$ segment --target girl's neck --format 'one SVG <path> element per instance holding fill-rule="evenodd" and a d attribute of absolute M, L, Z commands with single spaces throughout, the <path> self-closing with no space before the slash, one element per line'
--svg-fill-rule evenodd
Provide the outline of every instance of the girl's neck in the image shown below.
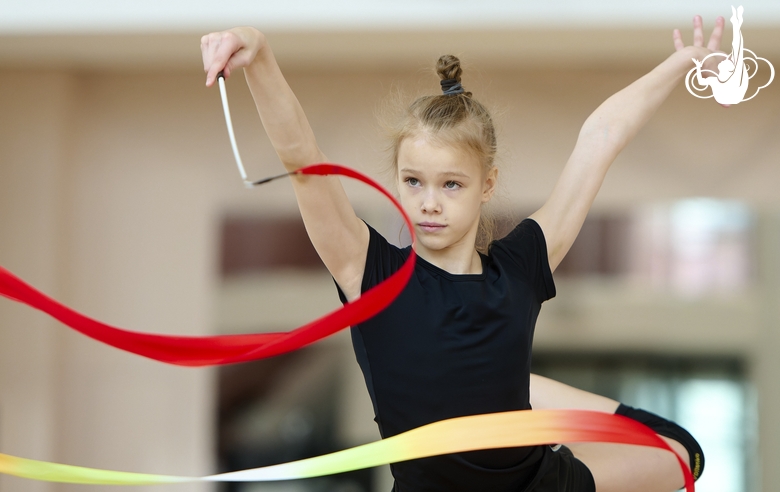
<path fill-rule="evenodd" d="M 415 251 L 419 256 L 428 262 L 445 271 L 452 274 L 482 274 L 482 261 L 480 255 L 473 247 L 468 248 L 452 246 L 443 250 L 429 250 L 419 244 Z"/>

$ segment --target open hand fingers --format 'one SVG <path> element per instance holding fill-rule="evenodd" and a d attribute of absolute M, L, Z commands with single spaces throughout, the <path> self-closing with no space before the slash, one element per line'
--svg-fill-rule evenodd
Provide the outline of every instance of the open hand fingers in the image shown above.
<path fill-rule="evenodd" d="M 694 28 L 693 41 L 693 45 L 697 47 L 703 47 L 704 36 L 703 34 L 702 19 L 700 15 L 695 15 L 693 22 Z"/>
<path fill-rule="evenodd" d="M 681 33 L 679 29 L 674 29 L 673 34 L 673 41 L 676 52 L 682 49 L 686 46 L 685 45 L 682 39 Z"/>
<path fill-rule="evenodd" d="M 693 18 L 694 32 L 693 46 L 703 47 L 703 38 L 702 17 L 697 15 Z M 673 29 L 673 41 L 676 51 L 682 50 L 686 46 L 682 38 L 682 35 L 679 29 Z M 722 24 L 721 26 L 721 31 L 718 35 L 718 45 L 722 34 Z M 715 36 L 715 32 L 713 32 L 713 36 Z M 712 37 L 710 40 L 712 44 Z"/>
<path fill-rule="evenodd" d="M 721 42 L 724 32 L 725 19 L 721 16 L 716 18 L 714 28 L 707 43 L 706 48 L 709 52 L 721 52 L 720 47 Z M 703 24 L 701 16 L 696 15 L 693 20 L 693 42 L 692 46 L 697 47 L 704 48 L 704 37 Z M 675 29 L 673 32 L 673 41 L 676 52 L 682 49 L 686 46 L 682 38 L 681 30 Z"/>
<path fill-rule="evenodd" d="M 725 19 L 720 15 L 716 20 L 714 29 L 709 39 L 707 46 L 708 49 L 713 52 L 720 51 L 720 45 L 724 29 Z"/>

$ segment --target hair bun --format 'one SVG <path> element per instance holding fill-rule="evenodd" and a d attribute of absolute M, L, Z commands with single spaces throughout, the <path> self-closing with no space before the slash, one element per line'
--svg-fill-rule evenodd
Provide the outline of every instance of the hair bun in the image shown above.
<path fill-rule="evenodd" d="M 460 61 L 456 56 L 450 55 L 444 55 L 439 58 L 437 62 L 437 73 L 442 79 L 440 83 L 442 88 L 443 95 L 456 95 L 463 94 L 468 97 L 471 97 L 471 93 L 464 90 L 461 84 L 461 80 L 462 70 L 460 65 Z"/>
<path fill-rule="evenodd" d="M 456 56 L 450 55 L 443 55 L 438 59 L 436 67 L 438 74 L 442 80 L 452 79 L 458 82 L 461 81 L 462 70 L 460 65 L 460 61 Z"/>

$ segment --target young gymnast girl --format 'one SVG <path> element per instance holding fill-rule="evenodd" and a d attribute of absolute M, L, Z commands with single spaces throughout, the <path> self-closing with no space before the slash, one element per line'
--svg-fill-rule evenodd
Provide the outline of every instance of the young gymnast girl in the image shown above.
<path fill-rule="evenodd" d="M 720 17 L 705 48 L 700 17 L 694 18 L 694 43 L 686 47 L 676 29 L 673 36 L 676 52 L 643 77 L 603 102 L 584 123 L 573 151 L 548 201 L 504 238 L 492 242 L 481 218 L 481 209 L 494 193 L 498 175 L 494 162 L 496 139 L 492 120 L 485 108 L 462 87 L 460 62 L 453 56 L 441 56 L 437 65 L 442 93 L 414 100 L 397 128 L 391 147 L 400 202 L 413 221 L 418 240 L 416 271 L 402 294 L 383 312 L 351 329 L 354 348 L 374 406 L 375 419 L 384 438 L 433 422 L 459 416 L 526 409 L 563 408 L 592 410 L 622 414 L 650 426 L 688 462 L 695 477 L 700 476 L 704 463 L 701 448 L 685 429 L 658 416 L 529 373 L 532 335 L 541 304 L 556 295 L 552 274 L 573 243 L 610 165 L 689 70 L 692 58 L 701 60 L 719 47 L 724 21 Z M 671 453 L 648 447 L 597 443 L 578 443 L 565 446 L 545 446 L 479 451 L 413 460 L 392 465 L 396 491 L 670 492 L 683 486 L 683 477 Z M 342 302 L 353 300 L 394 272 L 408 256 L 409 248 L 396 248 L 356 216 L 337 177 L 294 177 L 292 183 L 310 240 L 337 283 Z M 319 148 L 302 108 L 282 75 L 264 35 L 253 28 L 239 28 L 203 36 L 201 45 L 208 87 L 222 70 L 226 77 L 239 68 L 243 68 L 265 130 L 287 171 L 327 160 Z"/>

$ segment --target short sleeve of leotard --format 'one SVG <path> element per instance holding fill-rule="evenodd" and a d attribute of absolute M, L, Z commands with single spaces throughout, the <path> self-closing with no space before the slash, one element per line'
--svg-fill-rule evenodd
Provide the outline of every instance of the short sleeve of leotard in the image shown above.
<path fill-rule="evenodd" d="M 409 254 L 410 247 L 401 249 L 391 244 L 378 232 L 371 225 L 366 224 L 369 230 L 369 241 L 366 260 L 361 287 L 361 293 L 364 293 L 384 280 L 400 269 Z M 347 302 L 346 297 L 337 283 L 338 294 L 342 304 Z"/>
<path fill-rule="evenodd" d="M 551 270 L 549 265 L 546 241 L 542 230 L 538 223 L 532 219 L 528 218 L 520 223 L 505 237 L 490 244 L 490 254 L 511 274 L 525 280 L 531 287 L 540 303 L 550 299 L 556 295 L 556 291 Z"/>
<path fill-rule="evenodd" d="M 519 278 L 528 283 L 540 303 L 555 297 L 556 290 L 548 260 L 546 241 L 542 229 L 535 220 L 529 218 L 524 220 L 503 238 L 493 242 L 490 247 L 490 255 L 497 261 L 514 277 Z M 360 292 L 365 292 L 391 275 L 400 268 L 408 256 L 410 248 L 399 248 L 391 244 L 371 226 L 367 225 L 370 236 L 364 272 Z M 347 303 L 346 297 L 338 287 L 339 297 L 342 303 Z"/>

